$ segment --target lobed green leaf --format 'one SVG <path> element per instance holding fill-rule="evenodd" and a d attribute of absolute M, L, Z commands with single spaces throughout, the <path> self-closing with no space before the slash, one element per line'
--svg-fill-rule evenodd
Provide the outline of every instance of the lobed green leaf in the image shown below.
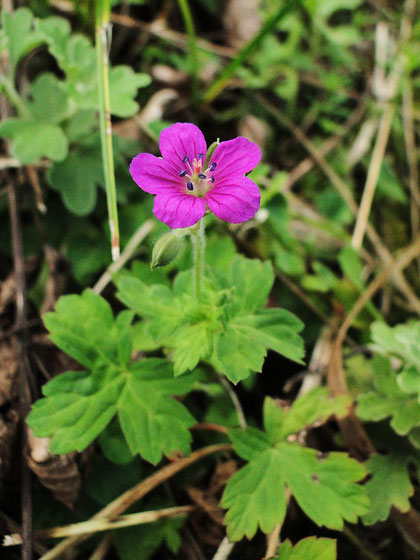
<path fill-rule="evenodd" d="M 308 537 L 300 541 L 293 546 L 290 541 L 287 540 L 281 543 L 278 554 L 274 560 L 334 560 L 337 558 L 336 541 L 331 539 L 325 538 Z"/>

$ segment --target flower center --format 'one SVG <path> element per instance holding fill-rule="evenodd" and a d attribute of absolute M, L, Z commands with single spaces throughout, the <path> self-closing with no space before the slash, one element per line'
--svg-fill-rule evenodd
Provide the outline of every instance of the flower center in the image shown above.
<path fill-rule="evenodd" d="M 179 171 L 179 176 L 184 179 L 186 189 L 184 192 L 195 196 L 202 197 L 211 189 L 215 181 L 215 179 L 212 173 L 217 167 L 217 163 L 213 162 L 207 169 L 203 170 L 204 160 L 204 154 L 200 153 L 191 163 L 187 155 L 182 159 L 186 167 Z"/>

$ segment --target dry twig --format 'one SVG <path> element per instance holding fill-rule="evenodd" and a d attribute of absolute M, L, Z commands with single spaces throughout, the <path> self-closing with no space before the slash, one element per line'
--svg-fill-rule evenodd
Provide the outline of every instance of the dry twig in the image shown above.
<path fill-rule="evenodd" d="M 180 471 L 199 460 L 207 456 L 217 452 L 226 452 L 232 450 L 232 446 L 228 444 L 219 444 L 203 448 L 194 452 L 188 457 L 183 458 L 178 461 L 165 466 L 142 481 L 114 500 L 92 517 L 91 520 L 96 520 L 105 519 L 112 520 L 130 507 L 134 503 L 138 501 L 156 487 Z M 78 535 L 65 539 L 47 553 L 42 556 L 41 560 L 50 560 L 62 558 L 63 553 L 71 549 L 86 539 L 86 535 Z"/>
<path fill-rule="evenodd" d="M 147 220 L 137 230 L 130 239 L 127 245 L 119 257 L 118 260 L 111 264 L 108 268 L 102 275 L 92 289 L 94 293 L 100 294 L 112 279 L 112 275 L 122 268 L 135 252 L 138 246 L 152 230 L 154 226 L 153 220 Z"/>

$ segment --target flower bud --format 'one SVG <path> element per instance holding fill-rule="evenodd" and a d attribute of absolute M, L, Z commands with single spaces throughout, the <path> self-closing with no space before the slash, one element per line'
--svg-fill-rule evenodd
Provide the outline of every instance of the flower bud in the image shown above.
<path fill-rule="evenodd" d="M 153 247 L 151 263 L 151 268 L 152 270 L 160 266 L 166 266 L 176 258 L 183 244 L 183 235 L 181 235 L 176 231 L 171 231 L 159 238 Z"/>
<path fill-rule="evenodd" d="M 205 170 L 208 166 L 211 158 L 215 150 L 220 143 L 220 139 L 217 139 L 217 141 L 213 142 L 209 147 L 207 151 L 204 167 Z"/>

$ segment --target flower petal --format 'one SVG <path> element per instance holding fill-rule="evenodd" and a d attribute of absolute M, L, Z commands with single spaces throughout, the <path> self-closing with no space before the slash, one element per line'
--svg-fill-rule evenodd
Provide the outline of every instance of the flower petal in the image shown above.
<path fill-rule="evenodd" d="M 166 193 L 156 195 L 153 211 L 156 217 L 171 228 L 183 228 L 192 226 L 202 218 L 206 210 L 206 206 L 204 200 L 195 196 L 181 193 L 172 194 Z"/>
<path fill-rule="evenodd" d="M 232 140 L 221 142 L 214 152 L 209 163 L 216 163 L 216 168 L 213 173 L 216 181 L 232 176 L 242 175 L 252 170 L 259 162 L 261 158 L 261 151 L 258 145 L 243 137 L 238 137 Z"/>
<path fill-rule="evenodd" d="M 178 191 L 179 187 L 184 185 L 183 181 L 168 162 L 149 153 L 140 153 L 132 161 L 130 165 L 130 172 L 133 179 L 142 190 L 151 194 L 155 194 L 168 191 L 168 189 Z"/>
<path fill-rule="evenodd" d="M 229 179 L 218 185 L 206 194 L 205 199 L 211 211 L 220 219 L 232 223 L 239 223 L 252 219 L 259 208 L 261 196 L 257 185 L 249 178 L 244 176 Z"/>
<path fill-rule="evenodd" d="M 203 134 L 198 127 L 191 123 L 175 123 L 162 131 L 159 138 L 159 148 L 164 159 L 170 162 L 174 165 L 177 171 L 186 168 L 183 160 L 187 155 L 190 162 L 200 154 L 205 156 L 207 149 L 206 142 Z"/>

